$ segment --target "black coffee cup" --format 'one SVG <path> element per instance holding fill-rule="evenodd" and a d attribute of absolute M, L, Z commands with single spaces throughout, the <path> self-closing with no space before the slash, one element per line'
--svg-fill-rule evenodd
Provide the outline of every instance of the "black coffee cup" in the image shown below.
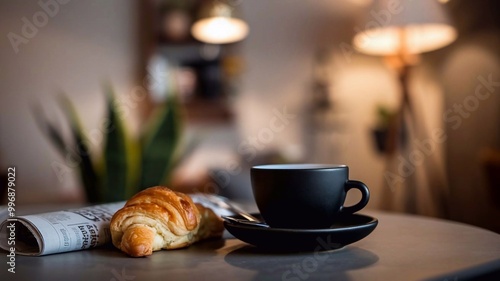
<path fill-rule="evenodd" d="M 355 213 L 365 207 L 369 200 L 369 190 L 364 183 L 348 179 L 349 168 L 345 165 L 311 164 L 285 164 L 281 165 L 259 165 L 251 168 L 251 179 L 254 196 L 259 210 L 266 223 L 275 228 L 306 229 L 317 229 L 330 227 L 339 216 Z M 353 188 L 360 189 L 362 196 L 360 202 L 352 206 L 347 207 L 343 206 L 348 191 Z"/>

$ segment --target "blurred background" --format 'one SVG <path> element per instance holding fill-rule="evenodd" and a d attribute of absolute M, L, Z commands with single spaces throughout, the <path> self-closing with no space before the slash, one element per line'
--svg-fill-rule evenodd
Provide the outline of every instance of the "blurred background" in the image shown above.
<path fill-rule="evenodd" d="M 176 0 L 114 1 L 25 0 L 0 2 L 0 160 L 0 172 L 6 184 L 8 167 L 16 167 L 16 203 L 21 204 L 96 202 L 123 199 L 111 196 L 92 197 L 92 188 L 124 188 L 123 198 L 151 184 L 165 184 L 178 191 L 215 193 L 243 202 L 252 200 L 249 172 L 251 165 L 266 163 L 341 163 L 350 166 L 350 178 L 364 181 L 370 188 L 372 195 L 369 208 L 439 217 L 469 223 L 500 232 L 500 40 L 499 2 L 491 0 L 407 1 L 364 0 L 310 1 Z M 104 84 L 113 86 L 114 99 L 107 98 Z M 348 203 L 355 203 L 359 196 L 354 192 L 348 196 Z M 6 188 L 2 187 L 2 201 L 6 202 Z M 73 112 L 78 116 L 79 122 L 72 121 Z"/>

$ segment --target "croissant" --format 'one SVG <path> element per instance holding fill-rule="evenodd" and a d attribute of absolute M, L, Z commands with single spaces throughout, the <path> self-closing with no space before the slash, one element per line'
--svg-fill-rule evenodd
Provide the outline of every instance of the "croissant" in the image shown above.
<path fill-rule="evenodd" d="M 141 191 L 128 200 L 123 208 L 117 211 L 111 219 L 110 228 L 113 245 L 134 258 L 151 255 L 153 251 L 164 249 L 174 249 L 186 247 L 200 240 L 216 237 L 221 237 L 224 228 L 221 219 L 210 209 L 200 204 L 195 204 L 189 196 L 179 192 L 175 192 L 166 187 L 156 186 Z"/>

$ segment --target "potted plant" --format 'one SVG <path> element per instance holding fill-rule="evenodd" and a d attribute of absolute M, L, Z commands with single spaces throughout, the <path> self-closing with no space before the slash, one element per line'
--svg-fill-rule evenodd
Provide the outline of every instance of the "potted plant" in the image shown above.
<path fill-rule="evenodd" d="M 380 153 L 384 153 L 386 150 L 387 139 L 389 132 L 389 127 L 391 123 L 391 119 L 394 117 L 394 113 L 390 111 L 387 107 L 382 105 L 378 105 L 376 110 L 377 120 L 376 127 L 372 131 L 372 135 L 374 142 L 376 150 Z"/>
<path fill-rule="evenodd" d="M 102 144 L 102 154 L 95 156 L 91 155 L 89 144 L 74 105 L 65 95 L 60 95 L 58 99 L 70 128 L 71 134 L 69 138 L 65 137 L 55 124 L 48 120 L 40 107 L 35 107 L 34 115 L 39 127 L 63 157 L 71 157 L 79 160 L 78 171 L 81 184 L 85 191 L 88 203 L 107 202 L 124 200 L 141 190 L 151 186 L 168 183 L 174 169 L 187 155 L 195 147 L 193 142 L 183 148 L 180 144 L 182 132 L 182 123 L 180 111 L 180 105 L 175 95 L 171 94 L 164 104 L 160 105 L 147 123 L 146 129 L 137 139 L 131 136 L 124 125 L 121 113 L 118 109 L 113 91 L 110 86 L 106 86 L 106 130 Z"/>

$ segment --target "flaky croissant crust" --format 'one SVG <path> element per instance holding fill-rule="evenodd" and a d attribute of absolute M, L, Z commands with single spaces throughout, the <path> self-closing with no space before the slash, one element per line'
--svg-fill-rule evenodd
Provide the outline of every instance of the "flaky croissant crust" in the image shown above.
<path fill-rule="evenodd" d="M 220 236 L 223 230 L 222 221 L 211 210 L 194 203 L 188 195 L 179 192 L 175 192 L 165 187 L 158 186 L 143 190 L 128 200 L 124 207 L 115 213 L 111 220 L 110 226 L 113 244 L 118 248 L 131 256 L 137 257 L 151 255 L 153 251 L 164 249 L 173 249 L 185 247 L 199 240 L 211 237 Z"/>

